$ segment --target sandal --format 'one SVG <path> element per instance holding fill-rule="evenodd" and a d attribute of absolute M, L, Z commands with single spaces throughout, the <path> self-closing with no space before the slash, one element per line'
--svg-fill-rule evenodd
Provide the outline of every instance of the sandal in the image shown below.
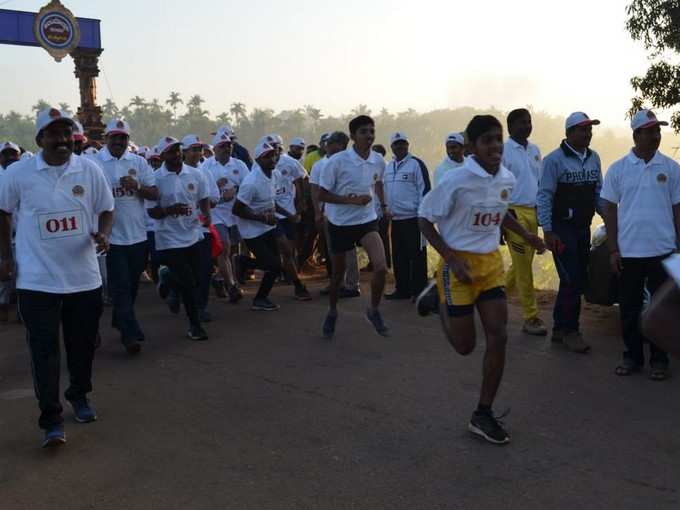
<path fill-rule="evenodd" d="M 668 371 L 667 367 L 659 366 L 652 366 L 649 375 L 649 379 L 656 381 L 662 381 L 668 379 Z"/>
<path fill-rule="evenodd" d="M 615 372 L 617 376 L 628 376 L 636 372 L 640 371 L 642 367 L 638 364 L 631 360 L 625 359 L 621 365 L 617 366 Z"/>

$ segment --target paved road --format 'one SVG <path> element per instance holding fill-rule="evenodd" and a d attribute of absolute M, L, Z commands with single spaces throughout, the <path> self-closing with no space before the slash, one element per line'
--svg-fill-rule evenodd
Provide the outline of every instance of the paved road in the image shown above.
<path fill-rule="evenodd" d="M 293 303 L 290 288 L 278 287 L 274 293 L 282 308 L 279 313 L 255 313 L 220 302 L 213 303 L 213 311 L 222 311 L 220 319 L 208 325 L 211 341 L 197 344 L 184 338 L 184 320 L 170 316 L 147 284 L 142 291 L 140 316 L 149 338 L 143 354 L 133 360 L 124 355 L 108 325 L 110 310 L 105 313 L 104 343 L 96 358 L 94 399 L 100 418 L 96 424 L 79 425 L 67 414 L 68 445 L 55 452 L 38 449 L 37 409 L 32 392 L 23 331 L 18 325 L 0 326 L 0 509 L 264 509 L 273 508 L 544 509 L 679 508 L 680 500 L 680 436 L 678 432 L 680 377 L 661 384 L 640 376 L 622 380 L 612 375 L 619 351 L 614 310 L 589 310 L 584 329 L 595 345 L 593 355 L 583 357 L 550 346 L 550 341 L 520 335 L 514 307 L 508 366 L 497 409 L 513 408 L 507 422 L 514 441 L 508 447 L 494 447 L 470 437 L 465 426 L 477 398 L 482 354 L 479 350 L 468 358 L 457 357 L 442 337 L 436 319 L 418 319 L 408 303 L 387 304 L 385 314 L 394 336 L 387 340 L 375 335 L 361 316 L 365 299 L 344 302 L 335 342 L 322 341 L 318 335 L 325 302 Z"/>

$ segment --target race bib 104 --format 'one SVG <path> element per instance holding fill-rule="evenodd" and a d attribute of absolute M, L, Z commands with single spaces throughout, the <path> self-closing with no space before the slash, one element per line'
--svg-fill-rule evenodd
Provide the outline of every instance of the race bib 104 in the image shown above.
<path fill-rule="evenodd" d="M 73 210 L 71 211 L 65 211 L 43 214 L 38 214 L 38 221 L 41 240 L 47 240 L 79 236 L 85 233 L 85 222 L 82 210 Z"/>
<path fill-rule="evenodd" d="M 468 224 L 468 229 L 477 232 L 490 232 L 500 227 L 503 221 L 506 211 L 506 207 L 484 207 L 476 206 L 471 209 Z"/>

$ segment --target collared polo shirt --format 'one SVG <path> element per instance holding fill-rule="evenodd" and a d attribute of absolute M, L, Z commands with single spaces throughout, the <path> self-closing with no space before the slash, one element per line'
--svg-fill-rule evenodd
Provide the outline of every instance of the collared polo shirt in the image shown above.
<path fill-rule="evenodd" d="M 257 214 L 263 214 L 269 212 L 275 213 L 275 183 L 277 176 L 275 175 L 278 171 L 274 169 L 271 177 L 267 177 L 256 161 L 253 166 L 250 172 L 243 181 L 240 187 L 237 195 L 237 199 Z M 246 219 L 238 217 L 238 224 L 239 232 L 244 239 L 252 239 L 258 237 L 275 228 L 275 226 L 259 221 Z"/>
<path fill-rule="evenodd" d="M 100 167 L 87 159 L 74 156 L 64 165 L 57 167 L 48 165 L 44 160 L 41 151 L 33 158 L 17 162 L 5 170 L 0 186 L 0 210 L 16 215 L 17 225 L 16 244 L 17 288 L 56 294 L 66 294 L 94 290 L 102 285 L 93 236 L 98 230 L 98 215 L 114 209 L 114 200 L 108 183 Z"/>
<path fill-rule="evenodd" d="M 276 203 L 290 214 L 295 214 L 296 210 L 295 206 L 296 188 L 294 183 L 299 179 L 306 177 L 306 172 L 301 163 L 287 154 L 282 154 L 276 168 L 278 172 L 275 184 L 276 194 Z M 277 214 L 277 217 L 282 218 L 283 215 Z"/>
<path fill-rule="evenodd" d="M 457 169 L 464 165 L 465 159 L 461 162 L 456 161 L 447 156 L 437 167 L 434 172 L 433 179 L 435 187 L 450 170 Z"/>
<path fill-rule="evenodd" d="M 237 221 L 232 212 L 235 199 L 224 201 L 221 194 L 230 189 L 234 189 L 237 193 L 241 184 L 250 171 L 246 165 L 242 161 L 232 157 L 223 166 L 215 157 L 207 159 L 201 168 L 210 173 L 213 182 L 215 182 L 219 190 L 219 199 L 217 205 L 213 210 L 213 223 L 228 226 L 236 225 Z"/>
<path fill-rule="evenodd" d="M 677 250 L 678 241 L 674 223 L 673 206 L 680 203 L 680 164 L 657 151 L 653 158 L 647 162 L 637 157 L 632 150 L 628 155 L 612 164 L 605 176 L 601 197 L 610 202 L 618 204 L 618 245 L 622 257 L 641 258 L 665 255 Z"/>
<path fill-rule="evenodd" d="M 449 172 L 437 186 L 425 196 L 418 215 L 437 225 L 441 236 L 451 249 L 473 253 L 484 254 L 496 251 L 499 246 L 501 226 L 510 204 L 509 200 L 515 183 L 515 178 L 509 170 L 502 166 L 495 175 L 488 174 L 473 157 L 466 159 L 464 166 L 455 172 Z"/>
<path fill-rule="evenodd" d="M 528 142 L 526 148 L 521 144 L 510 138 L 504 143 L 503 156 L 503 165 L 516 177 L 516 184 L 509 202 L 513 205 L 527 207 L 535 207 L 542 164 L 542 160 L 540 149 L 535 144 Z"/>

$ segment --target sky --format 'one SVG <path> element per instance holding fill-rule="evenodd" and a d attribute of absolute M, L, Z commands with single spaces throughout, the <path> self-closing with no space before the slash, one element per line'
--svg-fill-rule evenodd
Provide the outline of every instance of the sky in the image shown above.
<path fill-rule="evenodd" d="M 579 109 L 613 127 L 624 127 L 632 93 L 630 77 L 644 72 L 648 64 L 642 44 L 631 40 L 625 28 L 627 0 L 573 0 L 561 3 L 543 0 L 487 1 L 433 0 L 345 0 L 339 3 L 315 0 L 198 0 L 186 1 L 163 0 L 61 0 L 76 16 L 101 19 L 103 53 L 99 63 L 103 72 L 98 81 L 98 102 L 111 98 L 120 106 L 136 95 L 164 100 L 172 89 L 185 95 L 200 94 L 212 116 L 228 110 L 232 102 L 278 110 L 314 105 L 327 114 L 345 113 L 358 104 L 366 104 L 377 113 L 383 106 L 394 113 L 411 108 L 421 111 L 464 106 L 507 109 L 526 105 L 562 116 Z M 79 94 L 70 57 L 57 64 L 43 49 L 0 45 L 0 113 L 13 109 L 27 114 L 38 98 L 77 105 Z M 48 0 L 0 0 L 0 8 L 37 12 Z"/>

